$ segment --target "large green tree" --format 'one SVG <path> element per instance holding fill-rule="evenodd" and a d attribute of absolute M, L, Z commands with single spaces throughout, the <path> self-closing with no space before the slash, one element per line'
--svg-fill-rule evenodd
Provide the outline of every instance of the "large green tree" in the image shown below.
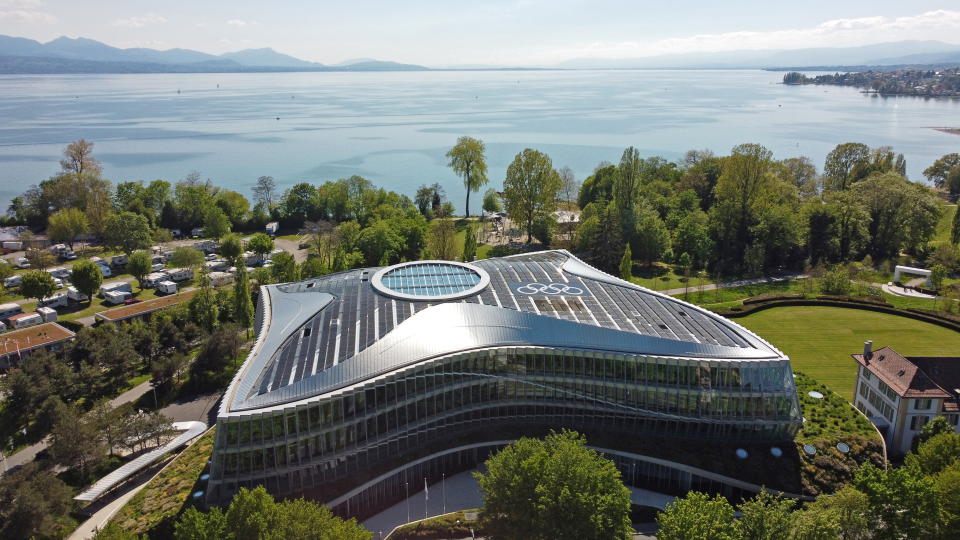
<path fill-rule="evenodd" d="M 557 172 L 553 169 L 551 159 L 545 154 L 528 148 L 519 153 L 508 167 L 504 184 L 504 198 L 507 212 L 511 220 L 523 225 L 527 233 L 527 243 L 531 243 L 532 237 L 533 223 L 539 219 L 546 219 L 556 208 L 558 192 L 562 182 Z"/>
<path fill-rule="evenodd" d="M 251 490 L 241 488 L 225 511 L 215 508 L 206 513 L 191 507 L 180 516 L 175 526 L 174 536 L 178 540 L 231 540 L 294 539 L 337 540 L 372 540 L 372 534 L 357 523 L 355 519 L 345 520 L 337 517 L 323 505 L 301 499 L 277 501 L 261 486 Z"/>
<path fill-rule="evenodd" d="M 712 498 L 701 492 L 689 492 L 686 496 L 668 504 L 665 510 L 657 515 L 658 532 L 656 537 L 660 540 L 738 540 L 737 531 L 733 521 L 734 509 L 724 497 L 719 495 Z"/>
<path fill-rule="evenodd" d="M 262 258 L 268 254 L 273 250 L 274 246 L 273 240 L 267 235 L 263 233 L 256 233 L 249 238 L 247 245 L 248 249 Z"/>
<path fill-rule="evenodd" d="M 152 236 L 150 226 L 146 217 L 130 212 L 121 212 L 110 217 L 107 221 L 104 233 L 106 243 L 129 254 L 135 250 L 150 248 L 152 241 Z"/>
<path fill-rule="evenodd" d="M 483 498 L 480 521 L 485 537 L 495 539 L 584 539 L 589 538 L 622 539 L 633 537 L 629 517 L 630 496 L 614 464 L 595 451 L 587 448 L 585 438 L 574 432 L 552 433 L 544 439 L 522 438 L 486 460 L 486 473 L 475 473 Z"/>
<path fill-rule="evenodd" d="M 229 233 L 231 228 L 231 221 L 225 212 L 218 206 L 211 206 L 206 209 L 203 214 L 203 232 L 205 237 L 218 239 Z"/>
<path fill-rule="evenodd" d="M 869 162 L 870 148 L 861 143 L 844 143 L 835 147 L 826 157 L 824 168 L 824 189 L 831 191 L 842 191 L 848 189 L 852 183 L 856 181 L 855 172 Z"/>
<path fill-rule="evenodd" d="M 235 261 L 242 255 L 244 250 L 242 241 L 239 235 L 235 233 L 230 233 L 220 238 L 219 254 L 229 261 Z M 240 259 L 238 266 L 243 266 L 243 261 Z"/>
<path fill-rule="evenodd" d="M 47 234 L 51 241 L 56 242 L 65 242 L 72 250 L 75 241 L 77 237 L 85 233 L 89 228 L 89 223 L 86 215 L 80 209 L 74 208 L 66 208 L 53 213 L 48 220 Z"/>
<path fill-rule="evenodd" d="M 75 262 L 71 269 L 71 276 L 70 280 L 74 287 L 81 293 L 86 295 L 91 303 L 93 298 L 103 281 L 103 274 L 98 265 L 86 259 Z"/>
<path fill-rule="evenodd" d="M 458 139 L 456 144 L 445 154 L 450 160 L 448 165 L 458 175 L 462 177 L 466 192 L 465 215 L 470 217 L 469 206 L 470 194 L 477 191 L 488 182 L 487 175 L 487 167 L 484 154 L 485 148 L 483 141 L 467 136 L 463 136 Z"/>
<path fill-rule="evenodd" d="M 194 268 L 202 265 L 204 261 L 204 257 L 203 252 L 188 246 L 179 246 L 173 250 L 170 262 L 174 267 L 185 268 Z"/>
<path fill-rule="evenodd" d="M 126 267 L 126 271 L 138 280 L 139 289 L 143 290 L 143 277 L 152 272 L 152 260 L 148 252 L 144 250 L 138 250 L 129 255 Z"/>
<path fill-rule="evenodd" d="M 723 267 L 742 267 L 745 260 L 747 246 L 752 242 L 751 231 L 757 223 L 767 195 L 771 190 L 775 180 L 770 174 L 772 153 L 765 147 L 755 144 L 742 144 L 733 148 L 731 155 L 724 160 L 722 172 L 715 187 L 716 202 L 712 216 L 718 242 L 724 247 L 720 252 Z"/>
<path fill-rule="evenodd" d="M 56 290 L 56 285 L 52 277 L 49 273 L 37 270 L 22 273 L 22 279 L 20 289 L 20 293 L 27 298 L 35 298 L 38 300 L 48 297 Z"/>

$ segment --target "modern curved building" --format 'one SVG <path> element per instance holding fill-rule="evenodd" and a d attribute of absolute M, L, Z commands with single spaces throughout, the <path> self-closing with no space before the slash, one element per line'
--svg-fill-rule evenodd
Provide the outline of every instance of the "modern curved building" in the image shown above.
<path fill-rule="evenodd" d="M 276 496 L 303 494 L 328 502 L 386 471 L 456 447 L 563 427 L 628 439 L 647 436 L 730 441 L 782 441 L 791 439 L 802 422 L 788 358 L 777 349 L 739 325 L 700 308 L 602 273 L 565 251 L 547 251 L 471 262 L 421 261 L 380 268 L 353 270 L 298 282 L 261 287 L 256 314 L 257 341 L 222 400 L 207 496 L 211 504 L 225 503 L 239 488 L 263 484 Z"/>

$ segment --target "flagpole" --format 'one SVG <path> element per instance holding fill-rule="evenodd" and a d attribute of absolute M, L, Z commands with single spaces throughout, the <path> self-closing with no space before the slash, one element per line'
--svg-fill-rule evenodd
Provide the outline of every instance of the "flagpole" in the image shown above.
<path fill-rule="evenodd" d="M 427 519 L 428 513 L 428 489 L 427 480 L 424 476 L 424 519 Z"/>
<path fill-rule="evenodd" d="M 445 473 L 442 473 L 442 489 L 443 509 L 443 513 L 446 514 L 445 487 Z"/>
<path fill-rule="evenodd" d="M 409 490 L 409 482 L 405 482 L 406 501 L 407 511 L 407 523 L 410 523 L 411 519 L 410 518 L 410 513 Z"/>

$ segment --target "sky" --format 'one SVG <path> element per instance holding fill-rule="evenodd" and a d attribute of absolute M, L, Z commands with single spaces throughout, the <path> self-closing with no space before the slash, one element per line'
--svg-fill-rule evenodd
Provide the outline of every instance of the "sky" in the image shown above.
<path fill-rule="evenodd" d="M 960 43 L 960 1 L 956 0 L 808 0 L 787 2 L 780 0 L 656 0 L 371 0 L 336 1 L 330 0 L 190 0 L 93 0 L 0 0 L 0 34 L 48 41 L 62 35 L 92 38 L 116 47 L 187 48 L 215 54 L 263 46 L 307 60 L 330 64 L 358 58 L 373 58 L 433 66 L 476 65 L 550 66 L 571 58 L 630 58 L 675 53 L 844 46 L 913 39 Z"/>

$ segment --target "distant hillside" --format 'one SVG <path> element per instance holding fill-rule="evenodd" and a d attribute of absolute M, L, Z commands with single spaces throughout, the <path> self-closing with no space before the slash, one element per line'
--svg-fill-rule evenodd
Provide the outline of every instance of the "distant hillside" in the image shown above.
<path fill-rule="evenodd" d="M 306 71 L 407 71 L 428 69 L 422 66 L 375 60 L 362 60 L 345 65 L 329 66 L 303 60 L 266 48 L 244 50 L 216 55 L 185 49 L 156 50 L 145 48 L 120 49 L 91 39 L 61 37 L 45 43 L 23 38 L 0 35 L 0 73 L 10 74 L 21 73 L 37 74 L 50 73 L 142 73 L 243 72 Z"/>

